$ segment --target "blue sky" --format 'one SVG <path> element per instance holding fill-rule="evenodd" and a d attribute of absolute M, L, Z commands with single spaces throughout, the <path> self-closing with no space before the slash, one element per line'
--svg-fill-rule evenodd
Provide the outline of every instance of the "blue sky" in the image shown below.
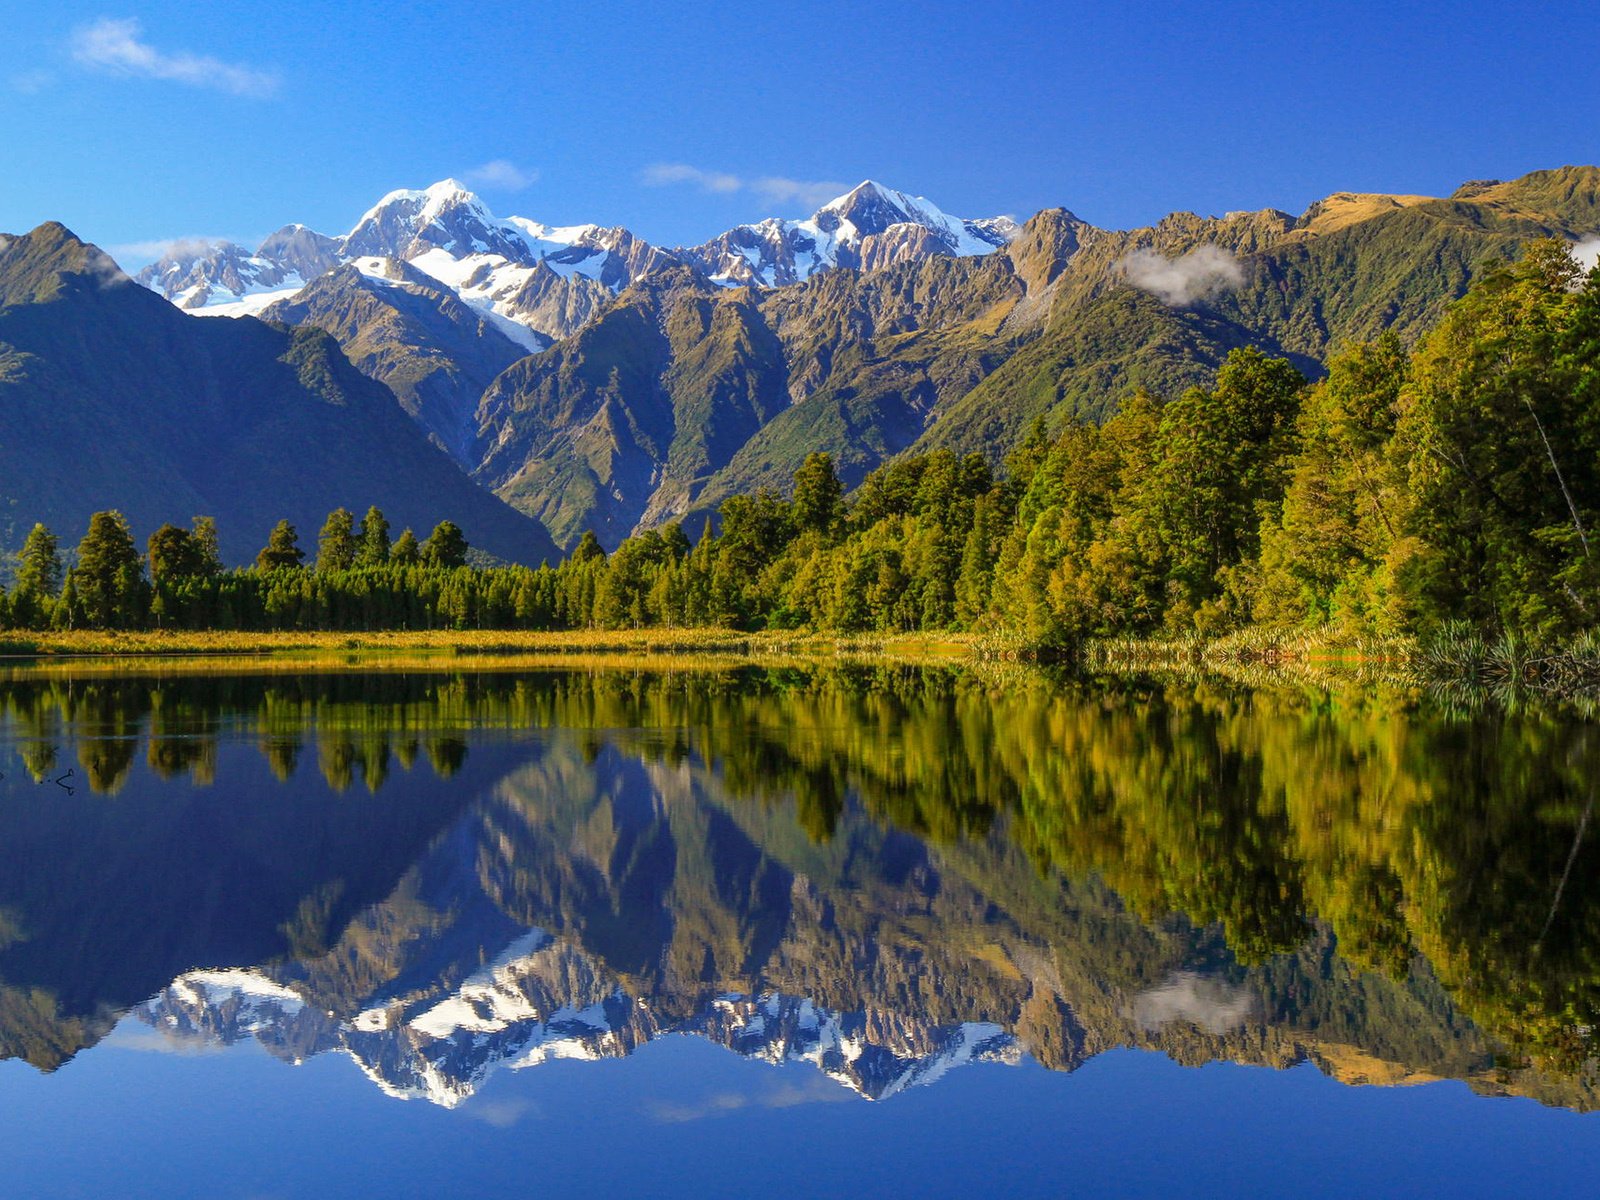
<path fill-rule="evenodd" d="M 819 197 L 868 177 L 926 196 L 958 215 L 1026 214 L 1056 204 L 1109 227 L 1145 224 L 1176 208 L 1208 213 L 1271 206 L 1297 211 L 1335 189 L 1446 193 L 1466 178 L 1509 177 L 1540 167 L 1600 160 L 1600 9 L 1594 3 L 1075 3 L 1071 2 L 726 4 L 570 3 L 157 3 L 37 4 L 6 0 L 0 49 L 0 230 L 19 231 L 51 218 L 137 262 L 137 244 L 200 235 L 255 240 L 290 220 L 341 233 L 384 192 L 453 175 L 470 181 L 496 210 L 546 221 L 621 224 L 662 245 L 697 242 L 739 221 L 809 212 Z"/>

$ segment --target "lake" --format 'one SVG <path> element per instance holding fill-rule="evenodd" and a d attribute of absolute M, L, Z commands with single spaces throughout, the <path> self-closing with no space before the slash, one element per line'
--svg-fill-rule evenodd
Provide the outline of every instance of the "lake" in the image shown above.
<path fill-rule="evenodd" d="M 592 661 L 522 667 L 461 658 L 376 670 L 366 663 L 62 664 L 0 671 L 0 1147 L 8 1194 L 21 1196 L 394 1197 L 492 1194 L 694 1196 L 1585 1196 L 1600 1178 L 1600 828 L 1593 714 L 1519 699 L 1175 676 L 1088 679 L 1008 667 Z"/>

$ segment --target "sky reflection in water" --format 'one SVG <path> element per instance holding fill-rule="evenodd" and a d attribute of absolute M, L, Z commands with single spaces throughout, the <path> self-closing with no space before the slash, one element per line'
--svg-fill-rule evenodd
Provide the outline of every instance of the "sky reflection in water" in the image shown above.
<path fill-rule="evenodd" d="M 0 884 L 0 1150 L 19 1195 L 437 1195 L 490 1189 L 683 1195 L 1588 1194 L 1600 1153 L 1594 1117 L 1595 851 L 1581 835 L 1591 769 L 1588 722 L 1573 714 L 1458 711 L 1386 697 L 1311 697 L 1173 680 L 1110 685 L 943 670 L 797 670 L 716 672 L 277 674 L 216 678 L 18 674 L 0 684 L 0 836 L 10 853 Z"/>

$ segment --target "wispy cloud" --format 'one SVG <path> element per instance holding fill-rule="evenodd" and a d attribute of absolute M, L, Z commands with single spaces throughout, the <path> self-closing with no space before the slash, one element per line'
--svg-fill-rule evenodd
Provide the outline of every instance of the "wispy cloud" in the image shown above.
<path fill-rule="evenodd" d="M 1215 1035 L 1244 1026 L 1258 1014 L 1256 996 L 1244 987 L 1232 985 L 1224 979 L 1205 976 L 1191 971 L 1173 971 L 1161 984 L 1140 993 L 1133 998 L 1131 1016 L 1149 1031 L 1174 1022 L 1191 1023 Z"/>
<path fill-rule="evenodd" d="M 682 163 L 657 163 L 646 167 L 641 174 L 641 181 L 647 186 L 668 186 L 682 184 L 693 185 L 706 192 L 723 194 L 737 192 L 746 185 L 739 177 L 722 172 L 708 171 Z"/>
<path fill-rule="evenodd" d="M 1586 271 L 1594 269 L 1600 262 L 1600 236 L 1581 240 L 1572 246 L 1570 252 L 1575 261 Z"/>
<path fill-rule="evenodd" d="M 150 78 L 221 91 L 243 97 L 263 98 L 275 94 L 281 81 L 275 72 L 237 63 L 230 63 L 208 56 L 159 50 L 142 39 L 143 28 L 137 19 L 102 18 L 74 30 L 69 43 L 73 60 L 86 68 L 120 76 Z"/>
<path fill-rule="evenodd" d="M 731 173 L 707 170 L 683 163 L 656 163 L 645 168 L 640 177 L 642 183 L 651 187 L 682 185 L 692 186 L 711 194 L 751 193 L 772 204 L 791 204 L 814 208 L 849 190 L 848 186 L 834 181 L 805 181 L 776 176 L 769 176 L 747 179 Z"/>
<path fill-rule="evenodd" d="M 8 81 L 12 90 L 25 95 L 35 95 L 49 88 L 55 81 L 54 73 L 45 69 L 36 69 L 11 75 Z"/>
<path fill-rule="evenodd" d="M 749 188 L 771 203 L 780 204 L 791 203 L 814 209 L 849 191 L 849 185 L 833 181 L 803 181 L 780 177 L 764 177 L 750 181 Z"/>
<path fill-rule="evenodd" d="M 508 1129 L 527 1119 L 541 1119 L 544 1115 L 542 1107 L 535 1102 L 517 1099 L 487 1100 L 475 1097 L 473 1103 L 463 1110 L 463 1114 L 498 1129 Z"/>
<path fill-rule="evenodd" d="M 1199 246 L 1177 258 L 1169 259 L 1152 249 L 1136 250 L 1122 259 L 1120 265 L 1127 281 L 1132 285 L 1154 295 L 1168 306 L 1183 307 L 1200 300 L 1241 286 L 1244 280 L 1243 269 L 1233 255 L 1217 246 Z"/>
<path fill-rule="evenodd" d="M 469 185 L 480 187 L 490 187 L 510 191 L 522 190 L 537 182 L 540 176 L 538 170 L 520 167 L 507 159 L 496 159 L 460 173 L 462 180 Z"/>
<path fill-rule="evenodd" d="M 723 1092 L 685 1101 L 647 1100 L 644 1107 L 651 1117 L 661 1123 L 683 1123 L 722 1115 L 752 1107 L 782 1109 L 806 1104 L 850 1102 L 858 1098 L 855 1094 L 823 1076 L 812 1076 L 793 1083 L 781 1082 L 747 1093 Z"/>

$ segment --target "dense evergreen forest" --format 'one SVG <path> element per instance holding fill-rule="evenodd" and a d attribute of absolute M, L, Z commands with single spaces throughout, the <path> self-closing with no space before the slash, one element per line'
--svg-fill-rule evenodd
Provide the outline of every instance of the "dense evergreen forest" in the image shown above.
<path fill-rule="evenodd" d="M 634 535 L 608 556 L 591 534 L 557 567 L 470 567 L 466 534 L 446 520 L 422 541 L 409 529 L 394 538 L 381 511 L 330 513 L 309 559 L 294 528 L 282 521 L 249 569 L 224 569 L 210 519 L 155 530 L 142 553 L 120 513 L 96 513 L 68 568 L 52 531 L 34 528 L 0 608 L 0 628 L 334 629 L 433 628 L 601 629 L 684 626 L 855 631 L 963 630 L 1005 635 L 1044 647 L 1091 636 L 1223 634 L 1249 626 L 1323 629 L 1348 637 L 1423 634 L 1453 620 L 1516 636 L 1559 637 L 1600 624 L 1600 569 L 1592 542 L 1600 516 L 1600 268 L 1584 278 L 1561 241 L 1533 242 L 1519 263 L 1488 272 L 1409 353 L 1393 335 L 1343 350 L 1313 386 L 1288 362 L 1250 349 L 1233 351 L 1210 389 L 1195 388 L 1167 401 L 1136 394 L 1103 423 L 1034 428 L 997 474 L 983 457 L 940 450 L 888 462 L 846 498 L 829 456 L 814 453 L 795 475 L 791 499 L 767 492 L 725 500 L 716 530 L 693 542 L 678 525 Z"/>

